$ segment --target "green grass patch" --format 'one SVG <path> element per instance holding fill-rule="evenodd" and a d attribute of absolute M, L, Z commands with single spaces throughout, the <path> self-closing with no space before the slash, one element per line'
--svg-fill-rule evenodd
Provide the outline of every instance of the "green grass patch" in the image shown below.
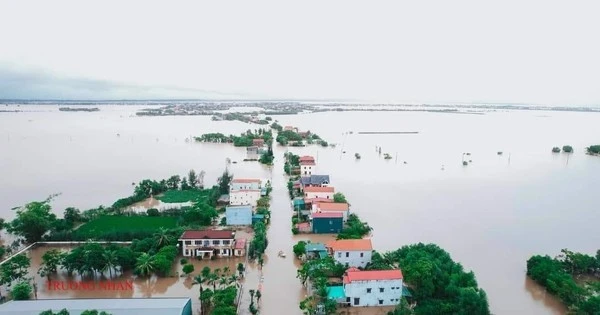
<path fill-rule="evenodd" d="M 207 202 L 212 192 L 211 189 L 198 190 L 194 189 L 195 190 L 168 190 L 156 198 L 165 203 L 173 203 L 196 202 Z"/>
<path fill-rule="evenodd" d="M 95 235 L 101 235 L 112 232 L 132 232 L 155 231 L 162 227 L 169 229 L 177 227 L 177 219 L 174 217 L 156 217 L 134 216 L 130 217 L 122 216 L 102 216 L 83 225 L 76 230 L 76 233 L 90 236 Z"/>

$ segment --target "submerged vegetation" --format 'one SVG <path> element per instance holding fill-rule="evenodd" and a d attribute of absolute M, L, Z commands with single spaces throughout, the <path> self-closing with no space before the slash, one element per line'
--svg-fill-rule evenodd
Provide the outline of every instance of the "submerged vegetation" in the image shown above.
<path fill-rule="evenodd" d="M 566 153 L 572 153 L 573 151 L 573 150 L 572 146 L 568 145 L 566 145 L 562 147 L 562 151 Z"/>
<path fill-rule="evenodd" d="M 596 257 L 563 249 L 558 257 L 554 258 L 539 255 L 533 256 L 527 261 L 527 273 L 530 277 L 541 285 L 545 287 L 547 291 L 559 297 L 567 306 L 573 314 L 600 314 L 600 250 L 597 251 Z M 576 281 L 582 277 L 588 280 L 580 281 Z"/>
<path fill-rule="evenodd" d="M 231 135 L 227 136 L 221 133 L 210 133 L 204 134 L 198 137 L 194 137 L 194 140 L 198 142 L 226 143 L 233 143 L 237 147 L 245 147 L 254 146 L 254 139 L 262 139 L 266 145 L 271 145 L 273 139 L 272 130 L 264 129 L 260 128 L 262 129 L 249 130 L 237 136 Z"/>
<path fill-rule="evenodd" d="M 404 280 L 411 289 L 412 293 L 411 299 L 416 303 L 413 314 L 459 314 L 486 315 L 490 314 L 487 296 L 484 290 L 479 288 L 473 272 L 465 272 L 461 264 L 454 262 L 446 251 L 434 244 L 427 244 L 420 243 L 406 246 L 394 251 L 382 254 L 375 252 L 372 258 L 372 262 L 367 265 L 366 270 L 383 270 L 398 267 L 402 269 Z M 396 314 L 407 314 L 399 312 L 403 305 L 398 305 Z"/>
<path fill-rule="evenodd" d="M 593 145 L 591 146 L 586 148 L 587 153 L 589 154 L 596 155 L 600 154 L 600 145 Z"/>

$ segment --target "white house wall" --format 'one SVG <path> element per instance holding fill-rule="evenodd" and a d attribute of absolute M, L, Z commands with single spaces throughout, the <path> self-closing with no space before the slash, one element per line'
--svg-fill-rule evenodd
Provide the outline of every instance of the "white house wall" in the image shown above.
<path fill-rule="evenodd" d="M 262 191 L 258 190 L 256 191 L 230 191 L 230 205 L 247 205 L 256 206 L 258 200 L 261 196 L 261 192 Z"/>
<path fill-rule="evenodd" d="M 314 198 L 318 198 L 333 199 L 333 194 L 335 193 L 329 192 L 305 192 L 305 197 L 308 198 L 312 199 Z"/>
<path fill-rule="evenodd" d="M 364 268 L 367 263 L 371 262 L 372 254 L 372 250 L 360 251 L 349 251 L 341 250 L 339 251 L 334 251 L 333 258 L 338 262 L 342 264 L 348 264 L 349 267 L 359 267 Z"/>
<path fill-rule="evenodd" d="M 396 279 L 394 280 L 382 280 L 354 281 L 344 285 L 345 294 L 351 306 L 387 306 L 399 304 L 402 293 L 402 279 Z M 355 298 L 358 298 L 358 304 L 355 304 Z"/>

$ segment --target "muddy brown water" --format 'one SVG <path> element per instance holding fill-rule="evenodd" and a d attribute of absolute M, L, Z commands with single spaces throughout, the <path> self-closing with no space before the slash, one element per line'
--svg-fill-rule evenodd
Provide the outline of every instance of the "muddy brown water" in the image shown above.
<path fill-rule="evenodd" d="M 432 242 L 440 245 L 468 270 L 473 270 L 480 285 L 486 290 L 493 314 L 565 314 L 565 307 L 525 276 L 527 258 L 535 254 L 557 255 L 562 248 L 593 254 L 598 248 L 600 233 L 596 233 L 600 215 L 595 206 L 600 170 L 600 158 L 583 154 L 584 147 L 600 142 L 599 114 L 592 113 L 518 111 L 497 111 L 479 115 L 461 115 L 445 113 L 351 112 L 274 116 L 283 125 L 295 125 L 315 132 L 330 142 L 338 144 L 336 148 L 307 147 L 288 149 L 297 154 L 310 154 L 317 158 L 317 172 L 330 175 L 333 186 L 347 196 L 353 210 L 373 227 L 373 243 L 376 250 L 386 251 L 417 242 Z M 306 294 L 296 277 L 297 263 L 291 257 L 293 243 L 310 236 L 292 236 L 289 217 L 291 213 L 282 168 L 282 155 L 287 149 L 275 146 L 276 163 L 272 170 L 254 162 L 242 162 L 246 150 L 228 145 L 185 142 L 186 138 L 208 132 L 236 133 L 260 127 L 237 122 L 212 122 L 209 117 L 135 117 L 136 106 L 105 106 L 97 113 L 60 113 L 56 106 L 20 106 L 26 112 L 0 114 L 0 192 L 0 216 L 10 220 L 15 216 L 12 207 L 56 193 L 62 194 L 53 201 L 54 211 L 59 214 L 69 205 L 84 209 L 111 203 L 132 192 L 131 183 L 147 178 L 161 179 L 174 174 L 184 175 L 192 168 L 206 171 L 205 183 L 213 183 L 226 166 L 226 157 L 239 163 L 228 165 L 235 176 L 269 178 L 273 180 L 272 222 L 268 232 L 269 244 L 264 272 L 262 314 L 300 314 L 298 303 Z M 156 296 L 186 294 L 197 301 L 198 288 L 186 288 L 184 279 L 175 278 L 135 285 L 133 294 L 140 297 L 146 291 Z M 420 131 L 415 135 L 359 135 L 357 131 Z M 551 154 L 550 148 L 570 144 L 576 149 L 574 154 Z M 257 272 L 248 276 L 246 289 L 259 286 L 260 280 Z M 392 156 L 392 160 L 385 160 L 374 150 L 377 145 Z M 467 151 L 472 162 L 463 168 L 462 157 Z M 287 253 L 287 258 L 276 257 L 279 249 Z M 356 160 L 353 153 L 361 153 L 362 159 Z"/>

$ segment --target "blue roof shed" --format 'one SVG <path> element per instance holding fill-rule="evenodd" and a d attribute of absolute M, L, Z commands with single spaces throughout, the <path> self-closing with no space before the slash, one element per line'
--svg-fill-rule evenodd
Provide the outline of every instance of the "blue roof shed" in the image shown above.
<path fill-rule="evenodd" d="M 230 206 L 226 207 L 226 225 L 252 225 L 252 206 L 246 205 L 248 206 Z"/>

